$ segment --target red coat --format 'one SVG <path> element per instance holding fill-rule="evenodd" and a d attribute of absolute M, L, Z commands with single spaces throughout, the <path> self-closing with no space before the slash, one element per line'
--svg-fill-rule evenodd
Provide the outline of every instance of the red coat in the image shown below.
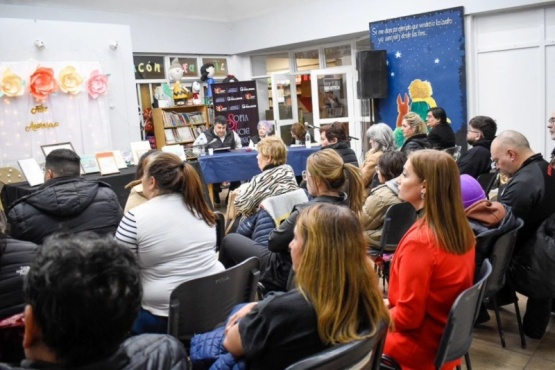
<path fill-rule="evenodd" d="M 392 357 L 405 369 L 434 369 L 434 360 L 452 304 L 461 292 L 473 285 L 475 262 L 475 248 L 463 255 L 450 254 L 437 248 L 431 230 L 420 221 L 410 228 L 401 241 L 393 259 L 390 276 L 389 294 L 390 312 L 396 329 L 389 332 L 385 344 L 384 353 Z M 460 360 L 447 364 L 443 369 L 452 369 Z"/>

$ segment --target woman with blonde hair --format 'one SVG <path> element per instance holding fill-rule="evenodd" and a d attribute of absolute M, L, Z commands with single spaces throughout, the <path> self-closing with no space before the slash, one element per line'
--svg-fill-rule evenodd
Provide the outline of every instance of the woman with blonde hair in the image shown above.
<path fill-rule="evenodd" d="M 260 302 L 249 304 L 229 318 L 226 328 L 227 333 L 223 345 L 235 357 L 245 356 L 250 369 L 283 369 L 295 362 L 335 344 L 344 343 L 375 335 L 380 326 L 389 323 L 389 316 L 378 287 L 377 278 L 371 264 L 365 255 L 365 245 L 361 225 L 354 213 L 346 207 L 329 204 L 316 204 L 300 212 L 290 246 L 293 268 L 297 274 L 297 289 L 281 295 L 272 295 Z"/>
<path fill-rule="evenodd" d="M 434 369 L 434 359 L 453 303 L 459 294 L 473 284 L 475 261 L 475 237 L 466 217 L 463 207 L 458 167 L 453 158 L 447 153 L 434 150 L 421 150 L 411 154 L 399 179 L 399 198 L 412 204 L 420 217 L 402 239 L 395 253 L 390 274 L 389 298 L 390 312 L 395 328 L 387 336 L 384 353 L 392 357 L 405 369 Z M 444 369 L 450 369 L 461 362 L 457 360 L 444 365 Z"/>
<path fill-rule="evenodd" d="M 251 178 L 251 181 L 240 186 L 235 192 L 238 194 L 234 201 L 236 209 L 243 217 L 248 217 L 256 213 L 260 204 L 265 199 L 270 196 L 274 196 L 286 193 L 297 189 L 298 187 L 293 169 L 287 163 L 287 149 L 281 138 L 274 136 L 270 136 L 261 140 L 258 144 L 257 155 L 258 167 L 263 172 Z"/>
<path fill-rule="evenodd" d="M 423 149 L 430 148 L 427 138 L 427 128 L 426 124 L 416 112 L 410 112 L 403 117 L 401 129 L 406 140 L 400 150 L 407 154 L 410 152 Z"/>
<path fill-rule="evenodd" d="M 346 205 L 358 216 L 362 210 L 365 194 L 360 171 L 357 167 L 349 164 L 344 164 L 342 159 L 334 149 L 325 149 L 311 154 L 307 160 L 306 178 L 308 191 L 314 198 L 310 202 L 298 204 L 293 207 L 289 217 L 270 233 L 267 247 L 256 243 L 248 243 L 237 235 L 230 234 L 225 237 L 220 251 L 220 259 L 226 267 L 232 266 L 252 256 L 257 256 L 261 261 L 261 282 L 268 291 L 285 291 L 292 264 L 289 249 L 289 244 L 293 238 L 293 231 L 300 211 L 308 206 L 319 203 L 328 203 L 338 205 Z M 348 188 L 346 194 L 342 189 L 347 182 Z"/>
<path fill-rule="evenodd" d="M 167 329 L 167 320 L 169 312 L 169 298 L 172 291 L 183 282 L 223 271 L 224 267 L 218 260 L 215 252 L 216 238 L 216 216 L 205 201 L 201 182 L 195 170 L 174 154 L 159 152 L 148 161 L 142 180 L 143 192 L 148 201 L 132 209 L 125 214 L 117 230 L 116 239 L 136 253 L 141 270 L 141 277 L 143 289 L 142 308 L 133 327 L 133 334 L 150 333 L 165 333 Z"/>

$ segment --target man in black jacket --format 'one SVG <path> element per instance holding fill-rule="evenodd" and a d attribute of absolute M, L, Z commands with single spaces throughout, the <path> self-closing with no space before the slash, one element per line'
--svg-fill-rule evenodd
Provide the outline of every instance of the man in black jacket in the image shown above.
<path fill-rule="evenodd" d="M 555 212 L 555 169 L 539 154 L 534 153 L 530 148 L 528 140 L 519 132 L 508 130 L 503 132 L 492 142 L 491 151 L 492 161 L 502 174 L 506 175 L 510 179 L 500 194 L 499 201 L 511 207 L 515 215 L 524 221 L 524 225 L 519 232 L 515 246 L 514 259 L 521 253 L 528 253 L 522 246 L 534 237 L 541 224 Z M 525 334 L 532 338 L 541 338 L 544 334 L 550 319 L 551 307 L 551 302 L 554 297 L 528 298 L 526 312 L 523 319 L 523 327 Z M 529 247 L 540 248 L 544 247 L 543 243 Z M 539 287 L 528 287 L 532 292 Z M 551 268 L 555 269 L 555 265 Z"/>
<path fill-rule="evenodd" d="M 140 270 L 131 251 L 121 246 L 111 237 L 100 238 L 92 232 L 68 236 L 63 235 L 49 238 L 39 250 L 27 276 L 25 291 L 27 303 L 25 310 L 25 331 L 23 343 L 26 359 L 21 363 L 22 368 L 75 369 L 161 369 L 176 370 L 187 369 L 187 354 L 180 342 L 167 335 L 146 334 L 126 339 L 138 312 L 142 297 Z"/>
<path fill-rule="evenodd" d="M 473 146 L 458 162 L 459 169 L 461 174 L 467 174 L 475 178 L 482 174 L 490 172 L 491 168 L 491 151 L 490 153 L 491 144 L 495 136 L 497 128 L 496 122 L 492 118 L 485 116 L 476 116 L 470 120 L 467 132 L 467 143 Z"/>
<path fill-rule="evenodd" d="M 98 234 L 114 234 L 122 217 L 123 213 L 117 197 L 109 185 L 103 182 L 87 180 L 80 177 L 80 158 L 76 153 L 68 149 L 57 149 L 47 155 L 45 167 L 45 183 L 35 192 L 21 198 L 10 207 L 8 214 L 8 219 L 11 229 L 9 233 L 13 238 L 41 244 L 46 237 L 56 232 L 71 232 L 92 231 Z"/>

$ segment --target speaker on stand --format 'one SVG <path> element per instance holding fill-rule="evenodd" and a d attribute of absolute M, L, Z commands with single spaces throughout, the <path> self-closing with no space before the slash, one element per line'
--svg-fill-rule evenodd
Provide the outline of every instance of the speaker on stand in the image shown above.
<path fill-rule="evenodd" d="M 388 92 L 388 82 L 386 56 L 386 50 L 362 50 L 357 52 L 356 63 L 356 68 L 358 73 L 357 90 L 357 98 L 361 100 L 361 113 L 368 112 L 370 119 L 370 123 L 362 122 L 361 126 L 362 130 L 361 135 L 363 139 L 363 149 L 365 154 L 369 148 L 369 144 L 366 138 L 366 132 L 371 125 L 375 123 L 375 99 L 387 98 Z"/>

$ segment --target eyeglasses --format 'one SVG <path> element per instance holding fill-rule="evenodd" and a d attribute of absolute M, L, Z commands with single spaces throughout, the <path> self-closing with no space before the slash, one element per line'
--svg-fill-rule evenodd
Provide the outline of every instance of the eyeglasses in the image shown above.
<path fill-rule="evenodd" d="M 555 117 L 551 117 L 548 121 L 549 124 L 554 124 L 555 122 Z"/>
<path fill-rule="evenodd" d="M 478 131 L 469 129 L 466 130 L 471 133 L 479 134 L 482 132 Z"/>

